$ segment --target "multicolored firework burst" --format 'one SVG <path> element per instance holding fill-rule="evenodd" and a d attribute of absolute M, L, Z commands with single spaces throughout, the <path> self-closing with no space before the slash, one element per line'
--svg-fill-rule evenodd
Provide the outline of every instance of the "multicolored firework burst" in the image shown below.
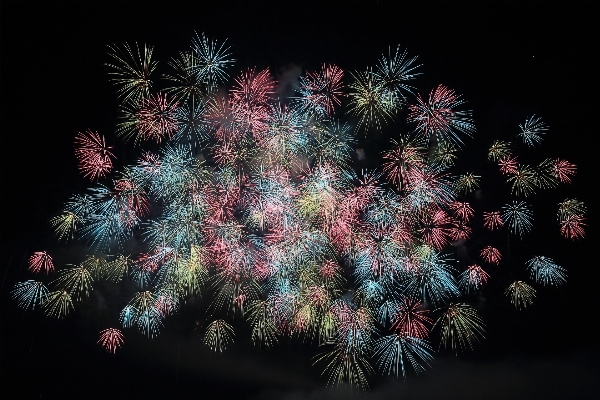
<path fill-rule="evenodd" d="M 546 158 L 533 166 L 520 162 L 509 141 L 493 140 L 482 160 L 497 164 L 498 170 L 487 174 L 455 168 L 462 150 L 475 135 L 475 124 L 463 98 L 446 85 L 438 85 L 425 98 L 411 85 L 418 76 L 416 59 L 405 50 L 388 51 L 374 67 L 348 73 L 335 64 L 322 64 L 318 71 L 304 71 L 291 98 L 278 98 L 278 84 L 269 69 L 245 69 L 226 87 L 233 61 L 228 47 L 203 35 L 195 35 L 191 47 L 170 61 L 163 82 L 152 74 L 157 67 L 151 45 L 109 46 L 111 79 L 116 86 L 121 119 L 114 134 L 133 141 L 140 156 L 110 177 L 114 155 L 102 136 L 92 131 L 76 134 L 76 154 L 82 174 L 97 183 L 86 192 L 72 196 L 50 221 L 59 240 L 75 240 L 87 246 L 90 254 L 54 270 L 54 263 L 46 252 L 34 252 L 29 261 L 29 273 L 51 275 L 47 284 L 35 279 L 16 283 L 11 293 L 19 307 L 29 310 L 41 309 L 48 317 L 63 318 L 77 310 L 104 281 L 121 285 L 130 298 L 121 310 L 113 310 L 115 323 L 151 339 L 167 327 L 166 320 L 201 296 L 210 299 L 202 339 L 211 350 L 222 352 L 235 345 L 241 320 L 248 324 L 253 345 L 270 348 L 286 336 L 321 345 L 324 350 L 315 358 L 332 384 L 347 382 L 365 387 L 374 371 L 398 376 L 426 370 L 437 347 L 456 353 L 472 349 L 484 339 L 486 310 L 479 298 L 498 294 L 507 305 L 523 311 L 535 303 L 536 285 L 556 287 L 566 283 L 567 270 L 545 255 L 519 260 L 512 248 L 533 230 L 534 194 L 572 183 L 577 167 L 566 160 Z M 387 139 L 391 145 L 382 151 L 382 171 L 360 171 L 352 166 L 354 131 L 366 135 L 382 135 L 387 124 L 402 133 Z M 570 240 L 584 239 L 587 208 L 581 200 L 567 199 L 558 205 L 558 234 Z M 540 145 L 549 128 L 537 117 L 530 117 L 515 131 L 527 147 Z M 101 331 L 98 343 L 112 354 L 125 342 L 121 329 L 109 328 Z M 505 183 L 505 195 L 481 202 L 479 194 L 489 177 Z M 464 247 L 467 261 L 459 260 L 457 247 Z M 507 287 L 497 290 L 497 282 L 514 282 Z M 505 279 L 507 270 L 522 280 Z"/>

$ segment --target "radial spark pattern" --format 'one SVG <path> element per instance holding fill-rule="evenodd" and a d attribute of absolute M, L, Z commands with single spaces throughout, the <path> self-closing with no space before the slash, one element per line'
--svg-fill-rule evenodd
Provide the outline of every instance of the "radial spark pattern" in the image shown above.
<path fill-rule="evenodd" d="M 461 167 L 462 147 L 475 137 L 475 125 L 462 97 L 442 83 L 424 97 L 413 85 L 418 77 L 416 58 L 399 48 L 382 56 L 374 66 L 347 73 L 340 66 L 325 63 L 300 75 L 289 99 L 268 68 L 246 68 L 228 79 L 233 62 L 228 46 L 201 34 L 166 64 L 167 73 L 156 77 L 152 47 L 135 45 L 109 46 L 110 79 L 117 87 L 120 118 L 115 135 L 135 141 L 137 159 L 126 161 L 120 171 L 112 172 L 113 153 L 103 137 L 91 131 L 77 136 L 76 151 L 83 174 L 97 183 L 88 190 L 71 196 L 50 221 L 59 240 L 77 241 L 77 251 L 57 253 L 73 255 L 72 265 L 53 261 L 46 252 L 29 253 L 28 273 L 48 276 L 49 285 L 35 279 L 16 283 L 11 294 L 18 307 L 58 318 L 91 307 L 98 297 L 90 293 L 100 289 L 103 299 L 115 292 L 120 298 L 105 302 L 116 324 L 152 339 L 171 326 L 167 321 L 182 309 L 202 305 L 196 312 L 207 311 L 188 332 L 196 332 L 212 351 L 227 351 L 245 330 L 254 346 L 273 347 L 287 337 L 322 346 L 315 360 L 333 385 L 347 382 L 365 387 L 374 371 L 397 376 L 422 372 L 430 364 L 435 348 L 457 352 L 476 348 L 486 329 L 478 308 L 484 297 L 496 295 L 519 310 L 528 309 L 535 297 L 535 285 L 556 286 L 566 284 L 566 270 L 547 256 L 523 256 L 514 248 L 533 231 L 533 212 L 538 192 L 555 189 L 572 182 L 577 167 L 565 160 L 544 158 L 530 165 L 521 162 L 508 141 L 494 140 L 480 160 L 498 164 L 481 172 Z M 587 209 L 581 200 L 567 199 L 558 205 L 558 232 L 568 239 L 582 239 L 585 235 Z M 381 150 L 382 170 L 363 170 L 354 162 L 372 149 L 352 149 L 357 140 L 391 134 Z M 549 129 L 533 116 L 515 131 L 528 146 L 539 145 Z M 118 328 L 102 330 L 98 343 L 113 354 L 125 339 Z M 497 283 L 514 281 L 509 276 L 522 274 L 529 273 L 532 284 L 516 281 L 499 293 Z"/>

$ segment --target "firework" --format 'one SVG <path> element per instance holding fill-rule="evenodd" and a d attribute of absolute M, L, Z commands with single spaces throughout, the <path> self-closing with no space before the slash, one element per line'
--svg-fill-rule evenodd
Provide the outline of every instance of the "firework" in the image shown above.
<path fill-rule="evenodd" d="M 560 286 L 566 282 L 566 273 L 565 269 L 558 265 L 550 258 L 543 256 L 536 256 L 527 261 L 526 265 L 530 272 L 531 278 L 537 282 L 543 285 Z"/>
<path fill-rule="evenodd" d="M 395 108 L 394 102 L 389 97 L 383 87 L 379 84 L 377 76 L 370 70 L 359 72 L 352 74 L 353 82 L 349 84 L 350 112 L 359 118 L 357 125 L 357 129 L 363 129 L 367 132 L 370 128 L 381 129 L 383 125 L 392 119 Z"/>
<path fill-rule="evenodd" d="M 475 191 L 479 186 L 479 181 L 482 176 L 478 176 L 471 172 L 470 172 L 460 176 L 459 177 L 456 182 L 456 188 L 458 191 L 466 193 Z"/>
<path fill-rule="evenodd" d="M 429 336 L 429 328 L 426 326 L 431 324 L 432 320 L 427 315 L 429 311 L 423 307 L 422 301 L 409 298 L 405 298 L 399 302 L 397 308 L 392 317 L 392 325 L 391 327 L 398 335 L 424 339 Z"/>
<path fill-rule="evenodd" d="M 157 296 L 153 293 L 149 291 L 137 292 L 129 304 L 121 311 L 121 321 L 124 328 L 136 326 L 140 332 L 149 337 L 152 337 L 157 334 L 162 326 L 162 316 L 160 312 L 157 308 Z"/>
<path fill-rule="evenodd" d="M 156 143 L 160 143 L 164 140 L 169 139 L 174 135 L 177 130 L 177 103 L 168 99 L 166 94 L 157 93 L 156 95 L 152 95 L 142 101 L 138 111 L 136 113 L 136 127 L 137 135 L 136 140 L 148 141 L 153 139 Z"/>
<path fill-rule="evenodd" d="M 576 199 L 567 199 L 558 204 L 558 220 L 561 221 L 566 219 L 571 216 L 579 215 L 583 215 L 587 212 L 587 208 L 584 203 Z"/>
<path fill-rule="evenodd" d="M 34 309 L 45 303 L 48 297 L 48 290 L 42 282 L 32 280 L 16 283 L 11 293 L 14 300 L 15 299 L 20 307 L 24 309 Z"/>
<path fill-rule="evenodd" d="M 483 337 L 485 330 L 485 326 L 481 318 L 473 307 L 464 303 L 459 303 L 455 304 L 451 304 L 435 324 L 440 326 L 442 337 L 440 346 L 450 347 L 456 352 L 459 350 L 465 350 L 467 346 L 472 349 L 474 342 L 479 341 L 479 337 Z"/>
<path fill-rule="evenodd" d="M 494 162 L 504 159 L 511 156 L 510 143 L 496 140 L 489 149 L 488 154 L 488 159 Z"/>
<path fill-rule="evenodd" d="M 271 346 L 278 342 L 277 335 L 277 327 L 274 322 L 272 315 L 272 312 L 267 301 L 254 301 L 253 306 L 250 306 L 248 312 L 252 333 L 251 337 L 253 342 L 256 346 Z"/>
<path fill-rule="evenodd" d="M 571 176 L 574 176 L 576 173 L 576 165 L 572 164 L 565 160 L 555 159 L 553 166 L 553 173 L 556 178 L 562 183 L 571 183 Z"/>
<path fill-rule="evenodd" d="M 339 321 L 338 329 L 335 335 L 336 340 L 333 349 L 317 358 L 316 362 L 323 361 L 329 361 L 323 373 L 329 373 L 329 382 L 337 384 L 347 382 L 364 388 L 367 387 L 367 376 L 374 372 L 366 356 L 372 350 L 374 343 L 372 336 L 373 331 L 372 316 L 366 308 L 356 308 L 352 303 L 338 302 L 334 307 L 334 313 Z"/>
<path fill-rule="evenodd" d="M 29 261 L 29 273 L 49 275 L 49 286 L 35 279 L 15 284 L 10 294 L 21 309 L 42 311 L 49 317 L 60 318 L 92 302 L 91 293 L 120 285 L 119 295 L 129 296 L 113 314 L 123 329 L 132 329 L 151 339 L 160 333 L 173 315 L 203 299 L 212 322 L 206 326 L 202 341 L 213 351 L 224 352 L 240 334 L 233 329 L 244 320 L 253 346 L 272 347 L 290 337 L 324 347 L 316 359 L 330 383 L 366 386 L 373 372 L 405 377 L 429 367 L 435 347 L 459 353 L 483 339 L 485 324 L 470 301 L 498 294 L 518 310 L 531 306 L 536 295 L 534 285 L 559 286 L 566 282 L 566 271 L 547 256 L 534 256 L 524 266 L 533 284 L 515 281 L 503 292 L 488 283 L 505 281 L 505 271 L 518 276 L 509 233 L 521 237 L 533 229 L 534 194 L 570 183 L 577 167 L 562 159 L 543 158 L 539 164 L 523 164 L 506 141 L 494 140 L 485 157 L 498 166 L 489 173 L 459 171 L 462 143 L 476 132 L 470 111 L 462 110 L 465 100 L 445 85 L 437 85 L 425 99 L 411 86 L 418 74 L 416 60 L 399 47 L 380 58 L 375 66 L 348 74 L 336 64 L 325 64 L 300 76 L 292 98 L 283 98 L 270 69 L 246 68 L 228 84 L 229 69 L 233 63 L 227 45 L 197 34 L 189 47 L 169 62 L 169 73 L 155 78 L 151 46 L 110 46 L 111 80 L 117 85 L 120 119 L 115 134 L 141 147 L 137 159 L 112 172 L 114 156 L 104 137 L 90 130 L 76 136 L 76 152 L 84 177 L 104 181 L 70 198 L 50 222 L 59 240 L 75 240 L 88 248 L 88 254 L 56 271 L 47 252 L 35 252 Z M 394 136 L 382 153 L 382 170 L 358 171 L 353 164 L 355 132 L 387 134 L 389 124 Z M 582 201 L 568 198 L 558 205 L 558 225 L 562 236 L 574 240 L 585 237 L 587 209 Z M 548 128 L 536 117 L 529 117 L 518 134 L 528 147 L 540 144 Z M 125 338 L 119 329 L 102 330 L 98 343 L 113 354 Z M 502 185 L 487 183 L 488 175 L 507 183 L 506 198 L 495 193 Z M 441 335 L 430 334 L 439 327 Z"/>
<path fill-rule="evenodd" d="M 183 103 L 191 102 L 191 104 L 195 104 L 208 94 L 210 93 L 212 88 L 202 74 L 196 73 L 200 61 L 195 52 L 180 52 L 178 57 L 169 61 L 168 65 L 172 68 L 173 72 L 169 74 L 165 74 L 165 79 L 172 81 L 171 86 L 166 89 L 167 93 L 172 93 L 175 98 Z"/>
<path fill-rule="evenodd" d="M 568 217 L 565 219 L 560 221 L 560 232 L 563 237 L 573 240 L 579 239 L 585 237 L 585 231 L 584 227 L 588 225 L 585 222 L 585 218 L 580 215 L 573 215 Z"/>
<path fill-rule="evenodd" d="M 106 63 L 114 71 L 110 74 L 115 76 L 112 80 L 115 85 L 119 86 L 118 93 L 123 97 L 124 101 L 129 101 L 135 103 L 148 96 L 152 84 L 150 76 L 156 67 L 157 63 L 150 58 L 152 58 L 153 48 L 144 44 L 143 53 L 136 42 L 135 49 L 128 44 L 124 44 L 122 49 L 118 46 L 114 45 L 109 46 L 109 55 L 113 58 L 115 63 Z"/>
<path fill-rule="evenodd" d="M 107 352 L 111 352 L 115 354 L 117 349 L 122 345 L 124 340 L 124 336 L 121 331 L 115 328 L 109 328 L 100 332 L 100 337 L 97 343 L 101 345 Z"/>
<path fill-rule="evenodd" d="M 456 111 L 455 108 L 465 103 L 454 91 L 442 85 L 440 85 L 431 92 L 428 101 L 423 100 L 419 94 L 417 97 L 417 104 L 409 106 L 408 122 L 413 122 L 417 124 L 416 131 L 428 142 L 434 140 L 441 144 L 449 144 L 453 146 L 459 146 L 463 143 L 458 134 L 465 134 L 470 137 L 474 134 L 475 127 L 470 117 L 471 111 Z"/>
<path fill-rule="evenodd" d="M 507 174 L 515 174 L 518 170 L 518 165 L 517 157 L 514 157 L 508 156 L 501 158 L 498 162 L 499 168 L 501 173 L 506 175 Z M 528 182 L 530 181 L 525 181 Z"/>
<path fill-rule="evenodd" d="M 480 290 L 485 283 L 489 280 L 489 274 L 486 272 L 479 266 L 475 264 L 470 266 L 461 274 L 460 279 L 460 286 L 468 292 L 472 290 Z"/>
<path fill-rule="evenodd" d="M 566 238 L 573 240 L 579 239 L 585 237 L 585 226 L 587 226 L 585 216 L 587 209 L 584 203 L 575 199 L 567 199 L 559 204 L 558 215 L 558 219 L 560 226 L 560 234 Z"/>
<path fill-rule="evenodd" d="M 115 158 L 114 154 L 109 150 L 113 147 L 106 145 L 104 137 L 95 132 L 89 130 L 84 133 L 78 133 L 75 139 L 75 153 L 79 162 L 79 169 L 82 174 L 92 180 L 97 180 L 109 173 L 112 169 L 112 162 L 111 158 Z"/>
<path fill-rule="evenodd" d="M 76 302 L 82 300 L 89 295 L 92 290 L 92 277 L 89 271 L 82 266 L 60 270 L 58 276 L 51 284 L 61 290 L 69 293 L 69 297 L 74 299 Z"/>
<path fill-rule="evenodd" d="M 535 173 L 530 167 L 525 165 L 520 166 L 515 168 L 507 171 L 510 175 L 508 182 L 512 184 L 512 191 L 515 195 L 528 197 L 527 196 L 535 192 L 536 184 Z"/>
<path fill-rule="evenodd" d="M 494 211 L 490 212 L 483 212 L 483 223 L 484 227 L 492 231 L 495 230 L 504 225 L 504 222 L 501 215 L 499 211 Z"/>
<path fill-rule="evenodd" d="M 521 281 L 515 281 L 505 290 L 505 295 L 511 298 L 511 302 L 517 310 L 524 309 L 533 304 L 536 294 L 536 292 L 534 288 L 526 283 Z"/>
<path fill-rule="evenodd" d="M 429 367 L 429 363 L 433 358 L 430 353 L 432 349 L 428 343 L 422 339 L 399 335 L 390 335 L 380 339 L 376 344 L 375 350 L 375 354 L 379 359 L 379 367 L 385 372 L 399 376 L 399 369 L 401 369 L 403 377 L 406 377 L 406 370 L 405 361 L 409 361 L 411 366 L 417 373 L 425 371 L 424 365 Z"/>
<path fill-rule="evenodd" d="M 80 221 L 76 214 L 68 211 L 64 211 L 64 212 L 50 220 L 50 224 L 54 227 L 56 234 L 59 240 L 65 239 L 66 240 L 70 240 L 74 238 L 77 225 Z"/>
<path fill-rule="evenodd" d="M 544 135 L 548 129 L 547 125 L 541 121 L 541 118 L 533 116 L 526 119 L 525 123 L 519 126 L 521 130 L 518 136 L 522 137 L 524 143 L 531 147 L 541 143 L 543 139 L 542 135 Z"/>
<path fill-rule="evenodd" d="M 409 172 L 414 168 L 423 168 L 425 164 L 424 147 L 418 141 L 410 139 L 406 137 L 401 137 L 399 141 L 392 140 L 394 147 L 392 150 L 383 154 L 384 163 L 382 164 L 383 172 L 387 174 L 389 180 L 397 184 L 398 189 L 405 187 L 409 180 Z"/>
<path fill-rule="evenodd" d="M 42 304 L 45 314 L 49 317 L 62 319 L 69 313 L 74 310 L 72 298 L 68 292 L 64 290 L 60 290 L 49 293 L 45 300 Z"/>
<path fill-rule="evenodd" d="M 416 254 L 418 258 L 418 262 L 419 268 L 412 273 L 412 280 L 408 287 L 409 292 L 426 300 L 430 301 L 434 304 L 440 304 L 459 294 L 455 279 L 452 274 L 453 269 L 448 260 L 427 246 L 423 246 L 416 249 Z"/>
<path fill-rule="evenodd" d="M 45 252 L 36 252 L 29 258 L 28 262 L 29 266 L 28 269 L 33 273 L 37 274 L 43 270 L 47 275 L 54 270 L 54 266 L 51 257 Z"/>
<path fill-rule="evenodd" d="M 531 210 L 525 202 L 521 202 L 513 201 L 513 202 L 504 206 L 503 207 L 502 219 L 506 222 L 513 234 L 517 234 L 522 237 L 522 233 L 527 233 L 531 230 L 533 217 Z"/>
<path fill-rule="evenodd" d="M 456 201 L 449 204 L 449 209 L 451 210 L 455 217 L 462 221 L 467 222 L 473 217 L 474 213 L 473 209 L 469 203 Z"/>
<path fill-rule="evenodd" d="M 234 333 L 233 328 L 229 324 L 222 320 L 216 320 L 209 324 L 206 330 L 204 338 L 204 342 L 211 350 L 216 351 L 222 352 L 227 346 L 233 342 Z"/>
<path fill-rule="evenodd" d="M 493 264 L 498 265 L 500 262 L 502 258 L 501 254 L 499 250 L 491 246 L 486 246 L 481 250 L 480 255 L 480 257 L 486 262 L 490 264 Z"/>
<path fill-rule="evenodd" d="M 230 58 L 229 47 L 225 47 L 225 42 L 220 44 L 215 40 L 209 40 L 203 32 L 201 36 L 197 34 L 193 39 L 192 44 L 192 50 L 195 57 L 196 61 L 192 66 L 191 70 L 195 73 L 198 80 L 204 82 L 213 87 L 225 81 L 228 77 L 226 69 L 236 61 Z"/>
<path fill-rule="evenodd" d="M 389 103 L 393 105 L 392 107 L 396 109 L 406 103 L 406 95 L 413 92 L 414 88 L 406 83 L 416 78 L 420 73 L 415 71 L 421 65 L 413 65 L 418 57 L 407 58 L 408 50 L 401 51 L 401 47 L 398 45 L 393 56 L 390 48 L 387 56 L 382 56 L 379 60 L 377 67 L 376 77 L 378 78 L 379 84 L 384 90 Z"/>
<path fill-rule="evenodd" d="M 320 71 L 315 73 L 307 72 L 306 76 L 300 77 L 300 84 L 297 90 L 300 95 L 297 99 L 298 107 L 303 111 L 317 116 L 322 119 L 333 116 L 335 108 L 341 104 L 341 97 L 344 97 L 342 80 L 344 73 L 342 69 L 335 65 L 329 65 L 323 64 Z"/>

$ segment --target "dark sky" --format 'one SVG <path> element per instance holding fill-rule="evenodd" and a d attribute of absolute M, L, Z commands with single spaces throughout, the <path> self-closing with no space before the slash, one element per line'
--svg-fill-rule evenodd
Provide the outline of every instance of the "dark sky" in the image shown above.
<path fill-rule="evenodd" d="M 287 2 L 249 4 L 233 3 L 33 3 L 1 2 L 1 219 L 0 292 L 1 354 L 0 393 L 20 392 L 11 398 L 176 398 L 318 399 L 325 398 L 407 399 L 460 398 L 598 398 L 600 391 L 597 381 L 599 347 L 594 326 L 598 318 L 597 206 L 593 193 L 597 185 L 597 64 L 598 36 L 590 3 L 416 4 Z M 541 303 L 528 313 L 489 315 L 489 337 L 474 354 L 458 357 L 440 354 L 427 374 L 403 381 L 375 379 L 375 388 L 366 393 L 327 390 L 319 368 L 310 368 L 314 347 L 286 341 L 272 351 L 253 350 L 246 339 L 224 354 L 216 355 L 203 348 L 189 323 L 196 318 L 193 305 L 167 323 L 164 334 L 150 341 L 126 330 L 127 344 L 115 357 L 107 355 L 95 343 L 99 331 L 111 317 L 102 312 L 106 299 L 98 295 L 65 321 L 53 322 L 19 310 L 9 296 L 13 283 L 27 279 L 26 259 L 32 252 L 56 245 L 47 223 L 72 193 L 87 186 L 78 175 L 73 149 L 74 134 L 89 128 L 102 132 L 113 145 L 124 146 L 114 135 L 117 99 L 107 74 L 107 44 L 137 42 L 154 45 L 159 66 L 188 47 L 194 31 L 222 40 L 226 39 L 237 62 L 230 72 L 233 77 L 245 67 L 271 68 L 277 74 L 294 64 L 308 70 L 330 61 L 349 71 L 371 67 L 388 48 L 400 44 L 419 57 L 423 74 L 415 85 L 424 95 L 441 82 L 462 94 L 473 112 L 477 130 L 474 140 L 466 141 L 468 157 L 484 150 L 496 137 L 512 140 L 524 118 L 536 114 L 551 126 L 544 145 L 530 152 L 534 159 L 563 157 L 579 166 L 573 185 L 559 195 L 584 200 L 589 208 L 588 239 L 573 244 L 543 230 L 554 223 L 555 213 L 549 215 L 527 245 L 530 249 L 549 248 L 569 273 L 568 285 L 560 289 L 540 291 Z M 387 137 L 362 143 L 374 159 Z"/>

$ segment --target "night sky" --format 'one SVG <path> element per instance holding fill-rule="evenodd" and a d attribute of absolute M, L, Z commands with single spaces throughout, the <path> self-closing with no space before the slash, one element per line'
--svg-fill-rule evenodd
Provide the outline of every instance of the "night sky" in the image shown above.
<path fill-rule="evenodd" d="M 1 398 L 168 398 L 317 399 L 334 398 L 381 399 L 488 398 L 533 399 L 600 398 L 597 331 L 599 266 L 597 259 L 598 205 L 594 193 L 597 186 L 598 84 L 598 34 L 590 3 L 465 4 L 389 4 L 384 2 L 323 4 L 317 2 L 235 3 L 104 3 L 83 4 L 1 2 L 1 186 L 0 388 Z M 114 136 L 118 101 L 106 67 L 108 45 L 135 42 L 152 44 L 160 73 L 166 72 L 166 61 L 188 48 L 195 31 L 228 43 L 236 63 L 229 71 L 233 78 L 246 67 L 269 68 L 280 78 L 295 67 L 313 71 L 323 63 L 335 63 L 349 72 L 374 66 L 380 56 L 399 44 L 418 58 L 422 74 L 414 84 L 424 96 L 441 82 L 463 95 L 478 127 L 474 139 L 465 140 L 466 149 L 459 167 L 488 168 L 484 153 L 494 139 L 517 140 L 518 125 L 531 115 L 541 116 L 550 128 L 543 145 L 529 151 L 532 160 L 563 157 L 579 166 L 572 186 L 539 193 L 532 203 L 551 204 L 571 196 L 584 201 L 588 207 L 587 239 L 573 243 L 559 237 L 554 208 L 539 209 L 530 238 L 522 244 L 527 253 L 544 250 L 568 271 L 568 283 L 560 289 L 540 289 L 537 306 L 521 314 L 491 303 L 485 318 L 488 328 L 487 339 L 473 352 L 457 357 L 448 353 L 436 354 L 432 369 L 420 376 L 410 375 L 406 381 L 373 376 L 373 388 L 367 392 L 328 389 L 320 367 L 310 367 L 317 348 L 287 339 L 268 351 L 252 348 L 248 332 L 238 331 L 238 342 L 221 355 L 210 352 L 201 342 L 194 323 L 202 318 L 192 303 L 166 322 L 164 332 L 152 341 L 131 330 L 125 330 L 126 344 L 113 357 L 96 344 L 99 330 L 119 323 L 109 311 L 111 288 L 93 296 L 63 321 L 50 321 L 33 312 L 23 312 L 9 296 L 14 283 L 32 278 L 25 266 L 31 252 L 54 248 L 58 260 L 71 260 L 84 250 L 76 246 L 58 246 L 48 224 L 72 193 L 83 191 L 90 184 L 79 176 L 72 145 L 76 134 L 89 128 L 105 135 L 121 160 L 134 154 L 131 145 Z M 378 135 L 358 140 L 368 157 L 364 167 L 375 168 L 381 149 L 389 143 L 389 136 Z"/>

